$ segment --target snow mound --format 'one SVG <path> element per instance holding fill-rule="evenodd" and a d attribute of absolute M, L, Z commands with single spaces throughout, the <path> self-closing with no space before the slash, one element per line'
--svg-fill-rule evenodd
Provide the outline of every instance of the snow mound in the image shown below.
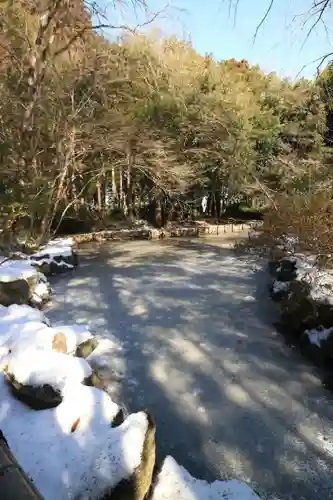
<path fill-rule="evenodd" d="M 0 345 L 6 344 L 8 348 L 14 351 L 20 349 L 20 351 L 34 347 L 39 349 L 52 350 L 52 344 L 53 338 L 56 332 L 54 329 L 39 321 L 29 321 L 25 323 L 14 323 L 0 326 Z"/>
<path fill-rule="evenodd" d="M 50 500 L 72 500 L 76 498 L 93 500 L 101 497 L 106 489 L 113 488 L 120 480 L 129 478 L 140 462 L 148 421 L 145 413 L 132 414 L 120 427 L 111 428 L 109 418 L 115 414 L 117 407 L 106 394 L 102 396 L 96 389 L 82 387 L 82 392 L 78 392 L 75 400 L 74 393 L 77 389 L 69 389 L 64 392 L 64 400 L 57 408 L 37 412 L 26 407 L 13 398 L 2 377 L 0 381 L 0 399 L 2 403 L 0 414 L 0 426 L 14 455 L 45 499 Z M 80 419 L 78 426 L 73 426 L 78 415 Z"/>
<path fill-rule="evenodd" d="M 72 256 L 74 242 L 72 238 L 64 238 L 66 239 L 56 238 L 58 239 L 51 240 L 48 244 L 44 246 L 37 252 L 32 255 L 32 259 L 36 258 L 40 258 L 48 254 L 50 257 L 65 256 Z"/>
<path fill-rule="evenodd" d="M 152 496 L 152 500 L 240 500 L 261 500 L 249 486 L 236 480 L 222 481 L 216 481 L 211 483 L 193 478 L 187 470 L 181 466 L 169 455 L 164 462 L 161 471 L 158 476 L 157 482 Z"/>
<path fill-rule="evenodd" d="M 0 306 L 0 347 L 6 346 L 8 350 L 16 351 L 34 348 L 48 351 L 52 351 L 53 346 L 52 343 L 56 334 L 62 333 L 65 336 L 68 353 L 74 353 L 77 346 L 83 342 L 95 336 L 83 325 L 56 325 L 52 327 L 48 326 L 48 320 L 42 312 L 27 305 L 12 305 L 8 307 Z"/>
<path fill-rule="evenodd" d="M 49 321 L 46 317 L 42 312 L 27 305 L 20 305 L 14 304 L 7 307 L 4 306 L 0 306 L 0 329 L 2 325 L 6 325 L 6 328 L 9 323 L 25 323 L 29 321 L 39 321 L 44 323 L 49 324 Z"/>
<path fill-rule="evenodd" d="M 66 434 L 73 432 L 73 424 L 77 422 L 77 429 L 81 432 L 88 432 L 94 430 L 99 433 L 103 427 L 106 432 L 109 428 L 111 423 L 117 415 L 120 409 L 118 405 L 113 401 L 107 393 L 95 388 L 82 385 L 68 385 L 63 392 L 63 401 L 54 410 L 56 419 L 62 431 Z"/>
<path fill-rule="evenodd" d="M 9 260 L 0 265 L 0 282 L 9 282 L 16 281 L 20 279 L 26 279 L 34 277 L 37 275 L 37 272 L 30 261 L 22 260 Z"/>
<path fill-rule="evenodd" d="M 15 380 L 21 384 L 37 387 L 48 383 L 52 388 L 62 392 L 65 388 L 67 384 L 80 384 L 93 373 L 89 365 L 83 358 L 76 358 L 60 353 L 52 351 L 47 351 L 40 349 L 31 348 L 20 350 L 11 354 L 9 358 L 7 372 L 16 379 Z"/>
<path fill-rule="evenodd" d="M 112 424 L 119 415 L 120 409 L 107 393 L 94 387 L 89 387 L 82 384 L 92 373 L 91 367 L 84 359 L 52 351 L 54 336 L 61 332 L 66 338 L 67 348 L 74 350 L 78 344 L 94 336 L 83 325 L 58 325 L 52 328 L 45 323 L 46 319 L 42 313 L 28 306 L 16 306 L 0 307 L 0 370 L 6 369 L 6 375 L 0 373 L 0 427 L 18 461 L 45 499 L 49 500 L 98 499 L 117 486 L 120 481 L 132 478 L 141 463 L 143 449 L 149 424 L 147 414 L 143 412 L 131 415 L 118 427 L 113 428 Z M 6 380 L 34 388 L 47 384 L 61 394 L 61 400 L 55 408 L 35 411 L 15 397 L 11 385 Z M 104 352 L 112 347 L 113 343 L 101 341 Z"/>

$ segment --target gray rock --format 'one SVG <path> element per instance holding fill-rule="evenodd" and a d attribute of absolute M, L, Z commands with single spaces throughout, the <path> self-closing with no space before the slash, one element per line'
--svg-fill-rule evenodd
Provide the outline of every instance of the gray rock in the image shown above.
<path fill-rule="evenodd" d="M 75 356 L 83 358 L 87 358 L 97 347 L 98 345 L 98 341 L 96 338 L 92 338 L 83 342 L 77 346 Z"/>
<path fill-rule="evenodd" d="M 28 280 L 22 279 L 17 280 L 8 282 L 0 282 L 0 304 L 7 306 L 13 304 L 17 304 L 19 305 L 24 304 L 28 304 L 31 296 L 32 296 L 32 285 L 35 285 L 35 281 L 32 279 Z"/>
<path fill-rule="evenodd" d="M 6 373 L 5 376 L 6 380 L 10 385 L 13 395 L 24 404 L 35 410 L 42 410 L 57 407 L 62 401 L 62 395 L 48 384 L 46 384 L 39 386 L 24 385 L 18 382 L 13 375 Z"/>

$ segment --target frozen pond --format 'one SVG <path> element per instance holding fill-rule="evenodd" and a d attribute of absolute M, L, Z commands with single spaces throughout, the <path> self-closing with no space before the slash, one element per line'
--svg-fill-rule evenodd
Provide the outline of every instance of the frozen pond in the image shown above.
<path fill-rule="evenodd" d="M 296 350 L 287 348 L 273 327 L 276 312 L 267 294 L 267 276 L 258 261 L 236 255 L 216 240 L 115 243 L 87 248 L 81 251 L 81 265 L 74 273 L 54 279 L 52 284 L 55 292 L 53 303 L 47 313 L 52 321 L 88 323 L 92 330 L 114 339 L 117 347 L 108 362 L 113 371 L 112 393 L 115 400 L 124 404 L 130 412 L 147 407 L 151 409 L 157 421 L 157 438 L 160 457 L 170 453 L 195 476 L 210 479 L 230 477 L 250 482 L 263 498 L 293 500 L 333 500 L 333 397 L 322 388 L 314 368 L 305 361 Z"/>

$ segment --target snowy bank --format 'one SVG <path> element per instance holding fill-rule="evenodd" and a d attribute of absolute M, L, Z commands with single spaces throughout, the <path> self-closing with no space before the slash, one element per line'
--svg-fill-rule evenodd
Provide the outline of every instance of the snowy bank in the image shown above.
<path fill-rule="evenodd" d="M 46 500 L 64 500 L 78 498 L 96 499 L 116 489 L 121 490 L 123 482 L 132 483 L 133 492 L 137 483 L 142 484 L 142 500 L 150 487 L 155 458 L 155 426 L 148 413 L 142 412 L 129 416 L 124 423 L 121 408 L 103 391 L 82 384 L 92 373 L 92 369 L 85 359 L 54 351 L 54 338 L 59 332 L 67 338 L 72 353 L 82 343 L 92 338 L 93 334 L 81 325 L 61 325 L 51 328 L 42 312 L 27 306 L 13 305 L 9 307 L 0 306 L 0 365 L 2 373 L 0 377 L 0 427 L 18 461 Z M 47 409 L 40 410 L 38 406 L 29 405 L 26 397 L 28 387 L 35 398 L 40 396 L 36 391 L 44 391 L 44 397 L 49 387 L 59 395 Z"/>
<path fill-rule="evenodd" d="M 53 275 L 74 269 L 78 263 L 78 257 L 74 250 L 74 240 L 70 238 L 52 240 L 37 252 L 29 256 L 20 252 L 15 252 L 7 259 L 3 258 L 0 262 L 0 304 L 4 305 L 19 304 L 31 304 L 40 308 L 50 297 L 51 293 L 51 289 L 45 275 Z"/>
<path fill-rule="evenodd" d="M 152 496 L 152 500 L 218 500 L 222 499 L 227 500 L 261 500 L 250 487 L 245 484 L 235 480 L 223 481 L 216 481 L 211 483 L 193 478 L 187 470 L 178 464 L 172 457 L 168 456 L 165 460 L 158 476 L 155 488 Z"/>
<path fill-rule="evenodd" d="M 271 286 L 271 297 L 278 302 L 281 315 L 281 324 L 285 332 L 295 337 L 304 355 L 320 367 L 331 369 L 333 365 L 333 270 L 328 268 L 318 266 L 317 256 L 309 253 L 298 253 L 293 250 L 298 243 L 290 238 L 287 245 L 277 245 L 277 250 L 272 249 L 270 266 L 275 278 Z"/>
<path fill-rule="evenodd" d="M 120 427 L 112 428 L 110 425 L 118 413 L 118 408 L 104 392 L 88 387 L 69 387 L 61 404 L 56 408 L 37 412 L 29 409 L 14 399 L 3 379 L 0 382 L 0 397 L 1 401 L 0 426 L 12 451 L 20 464 L 46 500 L 67 500 L 77 498 L 96 499 L 115 488 L 121 480 L 130 479 L 140 464 L 148 427 L 148 418 L 144 412 L 129 416 Z"/>

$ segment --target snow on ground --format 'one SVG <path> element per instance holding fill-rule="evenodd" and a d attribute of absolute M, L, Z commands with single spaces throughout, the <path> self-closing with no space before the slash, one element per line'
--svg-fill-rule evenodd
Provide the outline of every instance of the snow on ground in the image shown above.
<path fill-rule="evenodd" d="M 72 238 L 58 238 L 48 242 L 48 244 L 44 246 L 37 252 L 33 254 L 32 258 L 36 258 L 42 257 L 45 255 L 49 255 L 50 257 L 63 256 L 71 256 L 72 254 L 74 242 Z"/>
<path fill-rule="evenodd" d="M 37 274 L 37 272 L 30 261 L 24 260 L 9 260 L 0 265 L 0 282 L 8 282 L 35 277 Z"/>
<path fill-rule="evenodd" d="M 91 428 L 97 428 L 103 426 L 107 429 L 120 410 L 119 406 L 113 402 L 107 393 L 96 388 L 83 385 L 78 385 L 68 384 L 63 391 L 63 401 L 54 411 L 57 420 L 63 432 L 69 434 L 72 430 L 73 423 L 80 419 L 77 429 L 87 431 Z"/>
<path fill-rule="evenodd" d="M 324 270 L 314 269 L 307 273 L 302 276 L 302 280 L 306 282 L 311 285 L 310 295 L 312 299 L 319 302 L 328 304 L 333 305 L 333 273 L 329 270 Z"/>
<path fill-rule="evenodd" d="M 161 472 L 159 473 L 157 483 L 152 498 L 152 500 L 239 500 L 260 500 L 250 487 L 245 484 L 235 480 L 223 481 L 216 481 L 211 483 L 193 478 L 188 471 L 181 466 L 169 455 L 164 461 Z"/>
<path fill-rule="evenodd" d="M 305 335 L 307 335 L 311 344 L 318 345 L 316 346 L 321 347 L 321 345 L 322 341 L 327 340 L 329 336 L 333 333 L 333 327 L 325 329 L 324 328 L 320 329 L 316 329 L 308 330 L 305 331 Z"/>
<path fill-rule="evenodd" d="M 8 307 L 0 305 L 0 329 L 2 324 L 3 325 L 13 324 L 22 323 L 26 323 L 30 321 L 39 321 L 49 325 L 49 322 L 45 315 L 40 311 L 27 305 L 20 305 L 14 304 Z"/>
<path fill-rule="evenodd" d="M 84 359 L 70 356 L 66 354 L 34 348 L 29 348 L 10 354 L 7 369 L 9 374 L 15 377 L 15 380 L 21 384 L 33 386 L 40 386 L 47 384 L 62 392 L 68 384 L 80 384 L 93 373 L 90 366 Z"/>
<path fill-rule="evenodd" d="M 0 345 L 6 345 L 9 349 L 14 351 L 28 349 L 32 347 L 52 351 L 52 342 L 56 331 L 51 327 L 40 321 L 29 321 L 25 323 L 22 322 L 18 323 L 13 322 L 9 324 L 4 323 L 0 324 Z"/>
<path fill-rule="evenodd" d="M 129 416 L 120 427 L 111 428 L 111 424 L 119 411 L 119 406 L 113 402 L 109 395 L 98 389 L 82 385 L 82 381 L 92 373 L 90 365 L 83 359 L 52 351 L 52 338 L 59 329 L 68 337 L 72 336 L 76 342 L 91 338 L 92 334 L 81 325 L 65 325 L 52 328 L 45 324 L 46 318 L 42 313 L 29 307 L 29 306 L 0 307 L 0 370 L 5 368 L 20 383 L 31 385 L 49 384 L 61 390 L 63 399 L 60 405 L 53 409 L 38 411 L 32 410 L 15 399 L 4 377 L 0 372 L 0 427 L 18 461 L 46 500 L 97 499 L 108 488 L 112 488 L 122 479 L 128 478 L 140 463 L 142 450 L 148 423 L 146 414 L 142 412 Z M 107 342 L 103 345 L 110 350 L 111 344 Z"/>
<path fill-rule="evenodd" d="M 41 265 L 54 263 L 58 264 L 60 263 L 55 261 L 55 258 L 60 257 L 71 257 L 73 254 L 73 250 L 74 242 L 72 238 L 58 238 L 48 242 L 48 244 L 42 247 L 41 247 L 39 251 L 30 256 L 30 262 L 34 265 Z M 74 265 L 61 259 L 61 266 L 67 267 L 69 269 L 73 269 Z"/>
<path fill-rule="evenodd" d="M 145 413 L 132 414 L 120 427 L 111 428 L 110 423 L 117 413 L 118 408 L 105 393 L 92 388 L 81 386 L 70 388 L 64 394 L 64 400 L 56 409 L 37 411 L 29 409 L 13 398 L 2 377 L 0 383 L 0 427 L 5 435 L 11 449 L 20 464 L 46 500 L 93 499 L 98 498 L 105 489 L 114 487 L 121 479 L 129 477 L 133 471 L 140 463 L 143 444 L 148 423 Z M 77 427 L 72 433 L 78 418 L 80 417 Z"/>
<path fill-rule="evenodd" d="M 48 351 L 52 351 L 52 343 L 56 334 L 62 333 L 65 336 L 68 353 L 73 353 L 78 345 L 94 336 L 87 328 L 82 325 L 56 325 L 52 327 L 48 325 L 48 321 L 42 312 L 25 305 L 19 306 L 13 305 L 8 307 L 0 307 L 0 346 L 5 346 L 15 352 L 33 348 L 38 349 L 42 349 Z"/>
<path fill-rule="evenodd" d="M 315 301 L 328 304 L 333 305 L 333 274 L 332 270 L 323 268 L 321 270 L 316 264 L 316 256 L 312 254 L 308 255 L 296 253 L 296 254 L 283 258 L 295 264 L 296 270 L 296 279 L 304 282 L 310 285 L 310 297 Z M 281 291 L 285 291 L 289 285 L 285 282 L 281 282 L 277 280 L 273 283 L 273 291 L 277 293 Z M 278 272 L 281 270 L 281 266 L 276 271 Z"/>

